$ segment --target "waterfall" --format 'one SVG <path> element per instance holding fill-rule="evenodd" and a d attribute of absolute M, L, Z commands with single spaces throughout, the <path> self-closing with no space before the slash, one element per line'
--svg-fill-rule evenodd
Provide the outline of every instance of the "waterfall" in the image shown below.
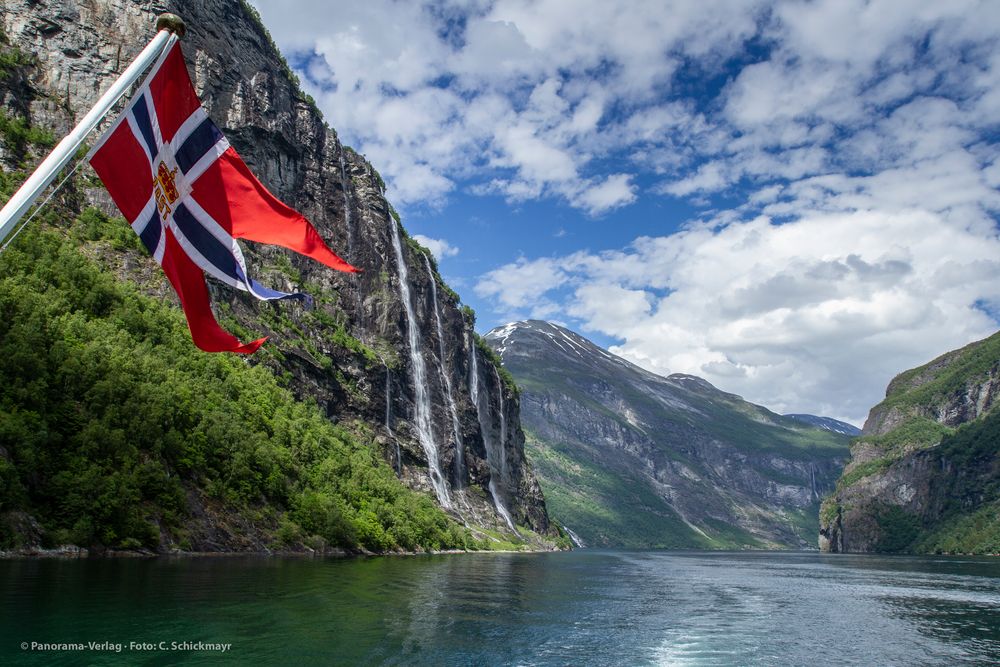
<path fill-rule="evenodd" d="M 581 548 L 585 548 L 585 544 L 579 536 L 567 526 L 563 525 L 563 528 L 569 536 L 572 542 L 576 547 Z"/>
<path fill-rule="evenodd" d="M 451 503 L 446 482 L 441 472 L 437 448 L 432 431 L 430 398 L 426 378 L 426 368 L 421 352 L 421 342 L 411 297 L 406 264 L 403 256 L 397 222 L 390 219 L 391 234 L 397 265 L 401 299 L 404 306 L 407 323 L 407 334 L 415 394 L 415 425 L 419 441 L 426 455 L 431 482 L 439 503 L 446 508 L 451 508 Z"/>
<path fill-rule="evenodd" d="M 345 215 L 345 224 L 347 232 L 348 254 L 347 256 L 349 261 L 355 261 L 353 250 L 353 228 L 348 185 L 348 181 L 345 164 L 343 146 L 339 153 L 339 162 L 341 170 L 341 182 L 343 194 Z"/>
<path fill-rule="evenodd" d="M 387 363 L 383 361 L 386 373 L 386 394 L 385 417 L 385 427 L 388 434 L 392 437 L 393 433 L 391 426 L 391 374 Z"/>
<path fill-rule="evenodd" d="M 395 442 L 396 464 L 396 471 L 398 476 L 402 475 L 401 452 L 400 445 L 398 439 L 394 435 L 391 425 L 391 374 L 387 363 L 383 357 L 382 362 L 385 368 L 386 373 L 385 388 L 386 393 L 385 404 L 385 426 L 388 436 Z"/>
<path fill-rule="evenodd" d="M 499 473 L 496 466 L 496 454 L 491 435 L 484 422 L 482 407 L 479 394 L 478 351 L 473 337 L 475 333 L 470 333 L 470 395 L 477 411 L 477 415 L 487 457 L 487 462 L 490 473 L 488 487 L 498 513 L 502 516 L 511 530 L 517 535 L 517 531 L 511 516 L 503 503 L 496 485 L 496 478 Z M 500 399 L 502 412 L 503 399 L 501 390 Z"/>
<path fill-rule="evenodd" d="M 500 462 L 500 480 L 504 489 L 509 489 L 509 472 L 506 449 L 507 437 L 507 422 L 504 407 L 504 400 L 503 391 L 504 385 L 501 379 L 498 368 L 494 366 L 495 375 L 497 383 L 499 398 L 500 440 L 498 444 L 497 451 Z M 517 531 L 509 514 L 504 507 L 501 512 L 512 530 L 517 534 Z M 490 486 L 494 484 L 491 476 Z"/>
<path fill-rule="evenodd" d="M 501 480 L 506 488 L 509 477 L 509 473 L 506 448 L 507 438 L 507 423 L 504 409 L 503 392 L 504 385 L 501 379 L 498 368 L 494 366 L 495 375 L 500 396 L 499 408 L 500 422 L 500 441 L 499 445 L 500 463 Z"/>
<path fill-rule="evenodd" d="M 446 398 L 451 416 L 456 446 L 455 472 L 458 489 L 465 486 L 466 475 L 464 457 L 464 444 L 461 437 L 461 431 L 451 378 L 445 366 L 445 352 L 443 340 L 443 330 L 437 300 L 436 280 L 431 268 L 429 258 L 424 254 L 425 263 L 431 286 L 431 293 L 438 340 L 439 354 L 439 369 L 446 392 Z"/>

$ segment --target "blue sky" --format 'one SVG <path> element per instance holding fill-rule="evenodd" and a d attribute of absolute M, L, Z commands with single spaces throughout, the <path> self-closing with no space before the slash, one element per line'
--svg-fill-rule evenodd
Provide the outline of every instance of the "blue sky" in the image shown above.
<path fill-rule="evenodd" d="M 366 155 L 382 174 L 406 226 L 437 254 L 444 277 L 479 314 L 479 330 L 531 316 L 561 322 L 656 373 L 689 372 L 778 411 L 822 414 L 860 423 L 894 374 L 997 330 L 1000 310 L 1000 149 L 1000 4 L 991 1 L 843 0 L 731 2 L 727 0 L 445 0 L 441 2 L 254 0 L 269 30 L 342 140 Z"/>

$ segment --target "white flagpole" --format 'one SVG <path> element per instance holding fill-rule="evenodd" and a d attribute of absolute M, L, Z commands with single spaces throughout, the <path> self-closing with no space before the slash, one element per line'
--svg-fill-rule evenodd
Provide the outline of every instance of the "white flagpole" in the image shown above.
<path fill-rule="evenodd" d="M 59 143 L 11 198 L 0 212 L 0 242 L 6 239 L 21 218 L 42 192 L 65 166 L 83 143 L 86 137 L 101 121 L 126 91 L 159 56 L 173 33 L 184 36 L 184 23 L 173 14 L 162 14 L 157 21 L 157 34 L 70 133 Z"/>

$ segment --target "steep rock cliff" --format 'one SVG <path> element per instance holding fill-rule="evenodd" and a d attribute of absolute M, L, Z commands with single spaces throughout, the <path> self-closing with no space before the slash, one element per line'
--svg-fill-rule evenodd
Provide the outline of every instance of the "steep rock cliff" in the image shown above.
<path fill-rule="evenodd" d="M 820 545 L 831 552 L 912 551 L 952 551 L 993 553 L 1000 550 L 1000 413 L 995 408 L 1000 391 L 1000 333 L 946 354 L 925 365 L 900 374 L 888 386 L 885 400 L 871 410 L 860 437 L 852 445 L 852 457 L 834 492 L 822 505 Z"/>
<path fill-rule="evenodd" d="M 703 379 L 688 375 L 657 376 L 605 351 L 577 334 L 547 322 L 527 321 L 499 327 L 485 336 L 522 388 L 523 419 L 528 435 L 529 456 L 538 470 L 552 514 L 586 544 L 596 546 L 715 548 L 813 548 L 819 499 L 830 491 L 847 455 L 847 436 L 781 416 L 717 389 Z"/>
<path fill-rule="evenodd" d="M 68 130 L 152 36 L 155 17 L 164 10 L 180 14 L 188 25 L 183 47 L 193 81 L 206 109 L 259 178 L 280 198 L 308 216 L 331 247 L 364 272 L 357 275 L 340 274 L 276 247 L 248 247 L 248 261 L 260 281 L 280 289 L 303 289 L 317 297 L 312 313 L 292 304 L 261 305 L 224 288 L 210 287 L 221 319 L 245 337 L 270 334 L 270 343 L 249 362 L 265 364 L 285 379 L 297 396 L 316 400 L 332 421 L 362 424 L 408 486 L 434 493 L 439 503 L 468 523 L 510 532 L 518 525 L 552 535 L 540 489 L 524 459 L 517 393 L 476 342 L 472 315 L 459 307 L 459 297 L 443 283 L 428 252 L 408 237 L 386 197 L 380 175 L 363 157 L 342 144 L 297 83 L 252 9 L 231 0 L 144 2 L 129 0 L 10 0 L 1 9 L 0 22 L 10 43 L 28 56 L 27 76 L 3 82 L 0 101 L 10 114 L 59 135 Z M 103 252 L 99 259 L 123 279 L 136 279 L 144 291 L 176 301 L 152 260 L 136 253 Z M 91 202 L 117 215 L 101 187 L 86 177 L 76 183 Z M 0 155 L 10 163 L 16 156 Z"/>

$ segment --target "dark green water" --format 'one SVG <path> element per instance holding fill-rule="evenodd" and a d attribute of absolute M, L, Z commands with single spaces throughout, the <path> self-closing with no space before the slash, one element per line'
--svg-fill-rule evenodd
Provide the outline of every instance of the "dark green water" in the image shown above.
<path fill-rule="evenodd" d="M 597 665 L 987 665 L 1000 663 L 1000 559 L 827 556 L 817 554 L 608 552 L 583 551 L 561 554 L 488 554 L 336 560 L 231 557 L 137 560 L 1 561 L 0 664 L 184 664 Z M 112 642 L 122 650 L 30 650 L 30 643 Z M 198 642 L 231 644 L 229 651 L 196 650 Z M 188 642 L 195 650 L 167 650 L 172 642 Z"/>

